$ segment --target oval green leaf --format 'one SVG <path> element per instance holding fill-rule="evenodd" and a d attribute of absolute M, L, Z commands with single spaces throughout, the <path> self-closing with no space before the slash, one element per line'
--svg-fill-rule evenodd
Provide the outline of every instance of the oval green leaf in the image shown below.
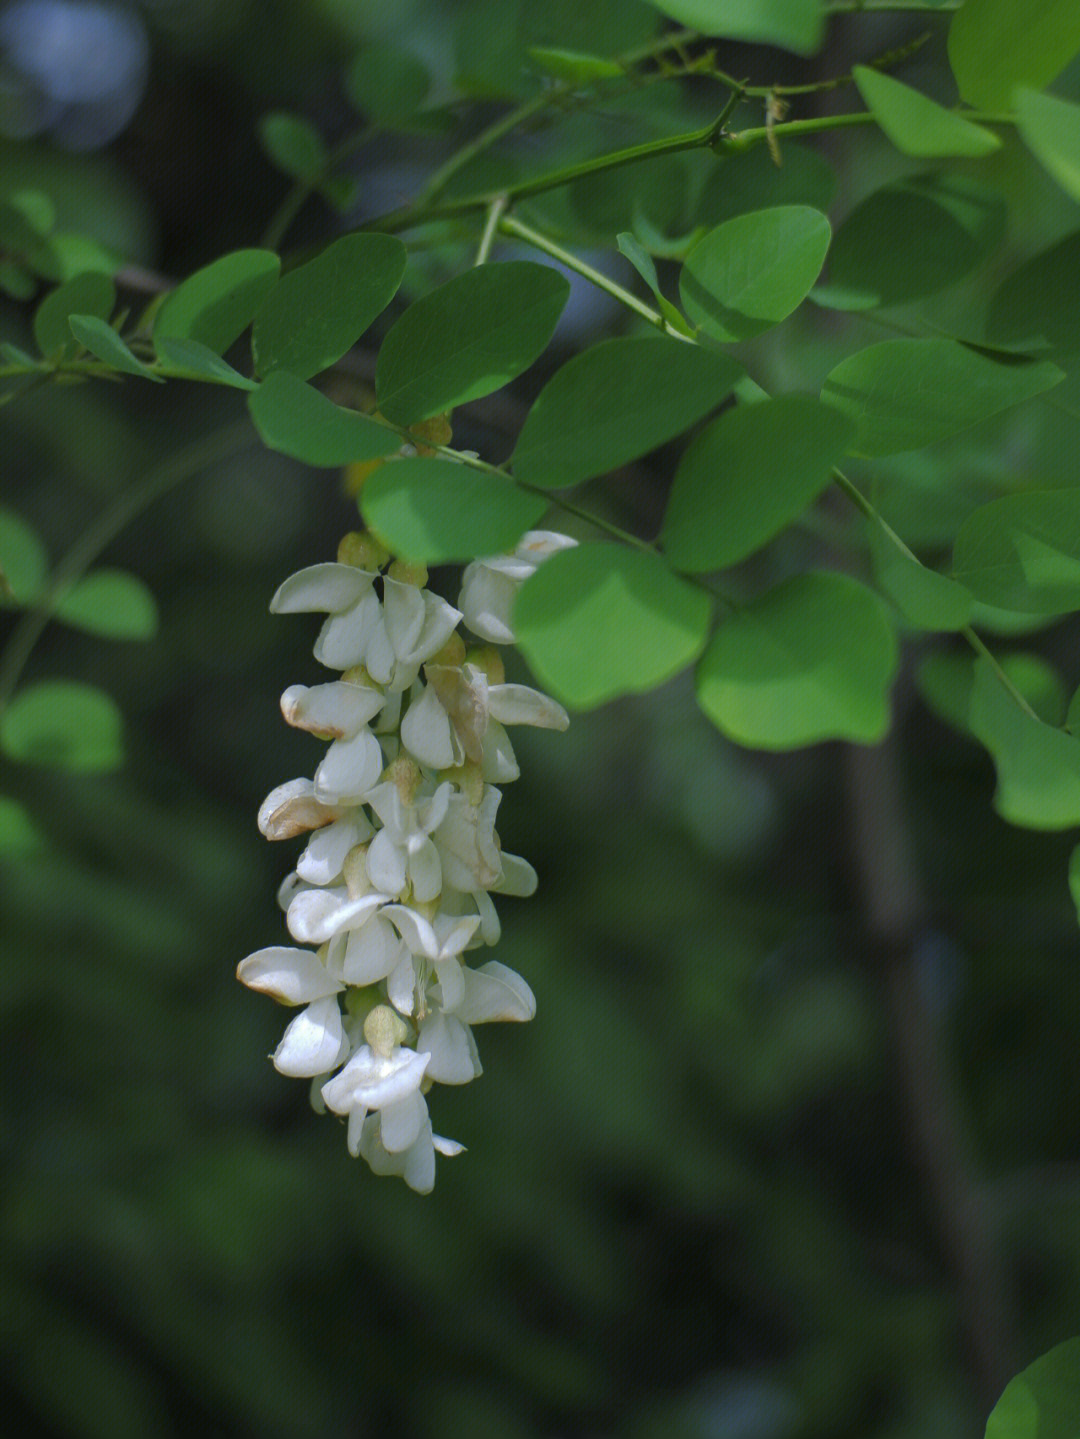
<path fill-rule="evenodd" d="M 615 469 L 666 443 L 718 407 L 730 394 L 743 371 L 729 356 L 673 340 L 634 336 L 604 341 L 571 358 L 547 383 L 525 421 L 511 460 L 517 478 L 550 490 L 564 488 Z"/>
<path fill-rule="evenodd" d="M 831 232 L 826 216 L 807 206 L 779 206 L 734 217 L 718 226 L 696 244 L 687 257 L 680 276 L 680 292 L 686 315 L 708 335 L 724 343 L 748 339 L 778 324 L 796 309 L 816 282 L 828 250 Z"/>
<path fill-rule="evenodd" d="M 19 516 L 8 510 L 0 509 L 0 599 L 11 599 L 20 604 L 30 604 L 41 591 L 48 573 L 48 559 L 46 549 L 34 530 Z"/>
<path fill-rule="evenodd" d="M 870 521 L 870 547 L 876 576 L 880 587 L 910 624 L 931 632 L 954 632 L 971 622 L 973 600 L 971 593 L 955 580 L 923 565 L 899 548 L 875 521 Z"/>
<path fill-rule="evenodd" d="M 115 370 L 159 383 L 163 380 L 137 358 L 118 334 L 106 321 L 95 315 L 72 315 L 67 316 L 69 327 L 76 340 L 89 352 Z"/>
<path fill-rule="evenodd" d="M 273 112 L 265 115 L 259 120 L 258 133 L 263 150 L 271 161 L 288 176 L 303 183 L 313 184 L 323 176 L 329 162 L 329 154 L 322 136 L 309 121 L 302 117 L 285 112 Z"/>
<path fill-rule="evenodd" d="M 1004 687 L 989 660 L 977 660 L 970 706 L 970 728 L 994 758 L 998 781 L 994 802 L 996 810 L 1011 824 L 1038 830 L 1060 830 L 1080 825 L 1080 740 L 1027 714 Z M 1044 1434 L 1041 1427 L 1031 1433 Z"/>
<path fill-rule="evenodd" d="M 20 690 L 0 716 L 0 746 L 9 758 L 22 762 L 64 768 L 78 772 L 101 772 L 116 769 L 123 761 L 121 715 L 113 700 L 99 688 L 76 681 L 56 680 L 37 683 Z"/>
<path fill-rule="evenodd" d="M 387 333 L 376 364 L 376 391 L 380 410 L 395 423 L 407 425 L 494 392 L 531 366 L 547 346 L 570 293 L 568 280 L 556 269 L 524 260 L 478 266 L 456 277 L 408 307 Z"/>
<path fill-rule="evenodd" d="M 790 578 L 722 622 L 697 668 L 697 697 L 703 710 L 722 732 L 742 745 L 773 750 L 791 749 L 834 738 L 874 744 L 884 737 L 890 722 L 888 692 L 898 661 L 896 638 L 883 602 L 852 578 L 834 573 L 809 573 Z"/>
<path fill-rule="evenodd" d="M 775 46 L 802 55 L 813 55 L 819 47 L 824 34 L 825 14 L 820 0 L 727 0 L 721 5 L 715 0 L 649 0 L 662 14 L 706 35 Z"/>
<path fill-rule="evenodd" d="M 238 372 L 210 348 L 195 340 L 155 337 L 155 347 L 162 362 L 157 368 L 159 373 L 171 378 L 183 378 L 224 385 L 249 391 L 256 389 L 256 382 Z"/>
<path fill-rule="evenodd" d="M 98 636 L 116 639 L 150 639 L 156 634 L 159 623 L 157 604 L 152 593 L 139 578 L 121 569 L 101 568 L 86 575 L 67 591 L 57 603 L 55 612 L 57 617 L 73 627 Z"/>
<path fill-rule="evenodd" d="M 76 276 L 48 294 L 35 311 L 33 326 L 35 339 L 43 356 L 51 357 L 73 353 L 75 342 L 67 320 L 72 314 L 91 315 L 107 322 L 115 302 L 115 287 L 108 275 L 91 271 Z"/>
<path fill-rule="evenodd" d="M 1036 5 L 1026 5 L 1013 0 L 967 0 L 952 18 L 948 40 L 948 55 L 961 95 L 972 104 L 990 110 L 1011 109 L 1015 87 L 1021 85 L 1040 90 L 1050 83 L 1080 50 L 1080 9 L 1074 0 L 1042 0 Z"/>
<path fill-rule="evenodd" d="M 1005 609 L 1026 613 L 1050 615 L 1080 611 L 1080 489 L 1028 490 L 1002 497 L 976 509 L 961 526 L 955 542 L 953 564 L 955 577 L 981 602 Z"/>
<path fill-rule="evenodd" d="M 401 437 L 387 427 L 368 417 L 336 405 L 312 386 L 288 372 L 280 371 L 270 375 L 248 398 L 248 409 L 261 439 L 270 448 L 317 467 L 333 467 L 385 457 L 400 451 L 403 442 Z"/>
<path fill-rule="evenodd" d="M 589 709 L 622 694 L 645 692 L 671 678 L 697 657 L 706 642 L 712 607 L 708 593 L 673 575 L 657 554 L 605 544 L 584 544 L 552 554 L 524 584 L 514 607 L 513 622 L 518 643 L 540 681 L 567 705 Z"/>
<path fill-rule="evenodd" d="M 1080 201 L 1080 106 L 1057 97 L 1022 88 L 1014 95 L 1020 133 L 1028 146 L 1047 171 L 1074 200 Z"/>
<path fill-rule="evenodd" d="M 761 164 L 761 150 L 755 149 L 721 157 L 708 184 L 703 187 L 695 219 L 708 230 L 736 215 L 781 206 L 800 205 L 826 212 L 834 199 L 837 187 L 837 174 L 827 159 L 809 146 L 785 141 L 782 150 L 782 166 Z"/>
<path fill-rule="evenodd" d="M 1064 378 L 1064 372 L 1051 362 L 993 358 L 951 339 L 894 339 L 875 344 L 843 360 L 828 374 L 821 397 L 850 417 L 857 425 L 856 451 L 869 457 L 922 448 L 956 433 L 1055 386 Z"/>
<path fill-rule="evenodd" d="M 784 396 L 735 407 L 713 421 L 687 448 L 676 472 L 659 540 L 674 568 L 695 573 L 725 568 L 753 553 L 794 520 L 830 484 L 832 467 L 840 462 L 855 432 L 851 423 L 834 409 L 808 396 Z"/>
<path fill-rule="evenodd" d="M 1080 1431 L 1080 1338 L 1073 1338 L 1057 1346 L 1036 1360 L 1009 1382 L 990 1415 L 986 1429 L 986 1439 L 1074 1439 Z M 1074 852 L 1070 865 L 1070 884 L 1075 901 L 1080 907 L 1080 863 L 1080 850 Z"/>
<path fill-rule="evenodd" d="M 1004 236 L 1007 210 L 1004 200 L 995 192 L 962 177 L 927 175 L 884 187 L 861 201 L 837 229 L 829 255 L 829 280 L 811 291 L 812 300 L 832 308 L 857 309 L 904 304 L 955 283 L 979 265 Z M 919 235 L 918 245 L 912 245 L 912 235 Z"/>
<path fill-rule="evenodd" d="M 1005 279 L 991 301 L 987 321 L 988 334 L 993 342 L 1036 351 L 1053 349 L 1068 357 L 1080 350 L 1080 231 L 1076 231 L 1037 254 Z"/>
<path fill-rule="evenodd" d="M 383 44 L 367 46 L 356 55 L 344 74 L 343 85 L 346 97 L 357 110 L 368 116 L 371 122 L 387 129 L 406 131 L 425 127 L 422 118 L 417 114 L 430 89 L 430 75 L 423 65 L 410 54 Z"/>
<path fill-rule="evenodd" d="M 0 858 L 16 859 L 40 853 L 45 847 L 45 841 L 29 813 L 21 803 L 6 795 L 0 795 Z"/>
<path fill-rule="evenodd" d="M 983 157 L 999 149 L 1001 142 L 997 135 L 942 106 L 888 74 L 865 66 L 854 66 L 853 75 L 862 97 L 889 139 L 902 153 L 918 158 Z"/>
<path fill-rule="evenodd" d="M 336 363 L 394 298 L 404 273 L 407 253 L 403 244 L 393 236 L 373 233 L 356 233 L 342 236 L 311 261 L 284 275 L 270 294 L 254 321 L 252 345 L 256 374 L 263 375 L 282 368 L 304 380 Z"/>
<path fill-rule="evenodd" d="M 249 324 L 276 284 L 280 270 L 280 258 L 269 250 L 247 249 L 226 254 L 189 276 L 164 301 L 154 323 L 153 334 L 155 344 L 163 338 L 195 340 L 219 355 L 231 346 Z"/>
<path fill-rule="evenodd" d="M 366 524 L 397 557 L 410 561 L 432 563 L 472 560 L 478 555 L 497 554 L 513 549 L 520 537 L 538 521 L 548 507 L 545 498 L 527 493 L 509 481 L 444 459 L 414 458 L 387 463 L 367 478 L 361 491 L 360 506 Z"/>

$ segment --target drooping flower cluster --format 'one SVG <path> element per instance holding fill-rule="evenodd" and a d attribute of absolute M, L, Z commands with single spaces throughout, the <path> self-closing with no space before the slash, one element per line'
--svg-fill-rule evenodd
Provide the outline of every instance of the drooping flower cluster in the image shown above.
<path fill-rule="evenodd" d="M 434 1083 L 464 1084 L 482 1072 L 471 1026 L 495 1020 L 529 1020 L 535 1012 L 535 998 L 523 978 L 495 960 L 471 966 L 465 956 L 498 940 L 501 928 L 491 894 L 531 895 L 538 878 L 526 860 L 503 852 L 494 825 L 503 785 L 520 774 L 506 726 L 520 723 L 565 730 L 569 717 L 555 701 L 526 686 L 506 683 L 500 656 L 491 646 L 469 651 L 457 630 L 460 620 L 485 641 L 511 643 L 510 610 L 516 591 L 541 560 L 571 541 L 560 535 L 531 531 L 512 555 L 478 561 L 466 568 L 458 609 L 424 588 L 426 571 L 394 562 L 370 535 L 345 536 L 336 563 L 316 564 L 286 579 L 270 603 L 274 613 L 324 612 L 327 616 L 314 647 L 315 658 L 340 676 L 327 684 L 289 686 L 280 700 L 285 721 L 329 743 L 312 779 L 289 780 L 272 791 L 259 810 L 259 830 L 271 840 L 310 836 L 278 896 L 295 946 L 264 948 L 241 961 L 236 975 L 248 986 L 298 1009 L 272 1058 L 280 1073 L 312 1079 L 312 1104 L 347 1118 L 347 1146 L 380 1174 L 399 1174 L 415 1190 L 428 1193 L 434 1184 L 435 1154 L 456 1155 L 463 1146 L 433 1133 L 425 1098 Z"/>

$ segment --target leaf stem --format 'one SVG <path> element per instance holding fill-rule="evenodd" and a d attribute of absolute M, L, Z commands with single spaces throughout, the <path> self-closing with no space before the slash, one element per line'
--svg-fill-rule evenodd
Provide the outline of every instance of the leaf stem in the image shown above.
<path fill-rule="evenodd" d="M 476 267 L 483 265 L 487 260 L 502 214 L 506 207 L 507 201 L 505 196 L 498 196 L 489 206 L 484 228 L 474 263 Z"/>
<path fill-rule="evenodd" d="M 0 661 L 0 711 L 10 701 L 35 646 L 56 611 L 59 602 L 113 540 L 136 517 L 175 486 L 205 470 L 209 466 L 259 442 L 248 419 L 215 432 L 174 453 L 137 484 L 128 488 L 80 535 L 58 563 L 38 604 L 24 613 L 15 626 Z"/>
<path fill-rule="evenodd" d="M 377 126 L 365 125 L 346 137 L 328 153 L 326 164 L 318 175 L 306 180 L 297 181 L 286 194 L 266 226 L 260 241 L 261 248 L 276 250 L 304 204 L 323 182 L 332 176 L 333 171 L 340 162 L 368 142 L 379 131 Z"/>

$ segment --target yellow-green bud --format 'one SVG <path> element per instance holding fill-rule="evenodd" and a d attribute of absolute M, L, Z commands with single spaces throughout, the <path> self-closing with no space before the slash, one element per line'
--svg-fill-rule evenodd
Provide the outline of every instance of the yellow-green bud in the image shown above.
<path fill-rule="evenodd" d="M 422 776 L 419 766 L 405 754 L 400 754 L 383 772 L 383 779 L 394 784 L 404 805 L 411 805 L 422 781 Z"/>
<path fill-rule="evenodd" d="M 505 684 L 505 666 L 501 655 L 496 647 L 489 645 L 470 649 L 467 654 L 466 660 L 485 674 L 489 684 Z"/>
<path fill-rule="evenodd" d="M 364 1021 L 363 1030 L 365 1041 L 374 1053 L 383 1057 L 389 1057 L 395 1047 L 401 1044 L 408 1035 L 408 1028 L 400 1016 L 389 1006 L 380 1004 L 371 1010 Z"/>
<path fill-rule="evenodd" d="M 389 578 L 398 582 L 421 587 L 428 583 L 428 569 L 422 564 L 416 564 L 396 559 L 390 566 L 387 572 Z"/>
<path fill-rule="evenodd" d="M 349 532 L 339 542 L 337 557 L 338 563 L 350 565 L 369 571 L 378 571 L 389 559 L 389 551 L 369 532 Z"/>
<path fill-rule="evenodd" d="M 370 689 L 381 689 L 371 677 L 366 667 L 362 665 L 356 665 L 348 668 L 341 673 L 341 682 L 358 685 Z"/>
<path fill-rule="evenodd" d="M 369 892 L 370 884 L 366 866 L 367 844 L 359 844 L 352 847 L 348 852 L 343 863 L 342 872 L 347 891 L 350 899 L 359 899 Z"/>
<path fill-rule="evenodd" d="M 466 650 L 464 642 L 458 633 L 454 632 L 442 647 L 427 663 L 449 667 L 460 667 L 466 660 Z"/>

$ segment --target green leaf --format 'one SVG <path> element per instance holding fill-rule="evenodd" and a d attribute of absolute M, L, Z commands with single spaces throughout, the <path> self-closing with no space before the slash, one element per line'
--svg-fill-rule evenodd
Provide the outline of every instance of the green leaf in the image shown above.
<path fill-rule="evenodd" d="M 743 370 L 727 355 L 664 338 L 632 337 L 604 341 L 573 357 L 548 381 L 526 419 L 512 457 L 516 478 L 549 489 L 561 489 L 620 467 L 677 436 L 725 401 Z"/>
<path fill-rule="evenodd" d="M 1036 1360 L 1009 1382 L 989 1417 L 986 1429 L 986 1439 L 1074 1439 L 1080 1429 L 1080 1338 L 1073 1338 L 1057 1346 Z M 1070 886 L 1074 885 L 1074 874 L 1077 864 L 1075 851 L 1070 867 Z"/>
<path fill-rule="evenodd" d="M 492 393 L 529 368 L 548 345 L 569 295 L 569 282 L 555 268 L 526 261 L 481 265 L 463 273 L 412 304 L 388 331 L 376 364 L 376 389 L 380 411 L 396 423 L 407 425 Z"/>
<path fill-rule="evenodd" d="M 722 732 L 742 745 L 783 751 L 834 738 L 874 744 L 884 737 L 890 722 L 888 691 L 899 660 L 895 635 L 883 602 L 856 581 L 844 575 L 821 572 L 793 576 L 721 622 L 697 669 L 697 696 L 703 710 Z"/>
<path fill-rule="evenodd" d="M 387 427 L 359 413 L 339 407 L 311 386 L 288 372 L 281 371 L 271 374 L 248 398 L 248 409 L 261 439 L 270 448 L 317 467 L 335 467 L 384 457 L 399 451 L 403 443 L 401 437 Z"/>
<path fill-rule="evenodd" d="M 116 639 L 150 640 L 157 632 L 159 623 L 157 606 L 153 595 L 146 585 L 134 575 L 119 569 L 101 568 L 88 574 L 63 595 L 56 605 L 56 616 L 71 626 L 98 636 Z"/>
<path fill-rule="evenodd" d="M 242 375 L 220 357 L 215 351 L 195 340 L 160 337 L 155 337 L 155 347 L 163 364 L 158 366 L 158 372 L 170 377 L 200 380 L 250 391 L 257 388 L 255 381 Z"/>
<path fill-rule="evenodd" d="M 971 730 L 990 752 L 997 768 L 998 785 L 994 801 L 996 810 L 1010 823 L 1038 830 L 1058 830 L 1080 825 L 1080 740 L 1025 713 L 1003 686 L 988 659 L 976 660 L 970 715 Z"/>
<path fill-rule="evenodd" d="M 86 272 L 97 272 L 115 276 L 123 263 L 122 257 L 114 250 L 85 235 L 74 233 L 61 232 L 53 234 L 49 240 L 49 260 L 47 266 L 42 266 L 42 273 L 60 282 L 66 281 Z"/>
<path fill-rule="evenodd" d="M 34 336 L 42 355 L 47 357 L 73 353 L 76 345 L 67 321 L 71 314 L 93 315 L 104 321 L 109 320 L 115 301 L 115 287 L 108 275 L 88 271 L 68 281 L 49 293 L 38 307 L 34 317 Z"/>
<path fill-rule="evenodd" d="M 122 763 L 122 717 L 111 697 L 96 687 L 76 681 L 58 680 L 35 683 L 19 691 L 0 716 L 0 747 L 12 760 L 64 768 L 78 772 L 99 772 L 113 770 Z"/>
<path fill-rule="evenodd" d="M 315 183 L 324 174 L 329 162 L 329 153 L 322 137 L 312 124 L 302 117 L 284 112 L 271 112 L 259 120 L 258 133 L 263 150 L 275 165 L 293 179 L 307 183 Z"/>
<path fill-rule="evenodd" d="M 803 55 L 815 54 L 823 40 L 825 19 L 820 0 L 725 0 L 722 5 L 715 0 L 650 0 L 655 8 L 680 24 L 699 31 L 705 35 L 771 45 Z"/>
<path fill-rule="evenodd" d="M 9 597 L 21 604 L 28 604 L 35 599 L 43 587 L 48 571 L 48 557 L 44 546 L 34 530 L 19 516 L 7 509 L 0 509 L 0 599 Z"/>
<path fill-rule="evenodd" d="M 1000 148 L 1001 142 L 997 135 L 942 106 L 891 76 L 869 67 L 854 66 L 853 75 L 862 97 L 890 141 L 903 153 L 918 158 L 960 157 L 981 158 Z"/>
<path fill-rule="evenodd" d="M 829 281 L 810 292 L 815 302 L 837 309 L 855 309 L 904 304 L 955 283 L 974 269 L 1005 236 L 1006 204 L 997 193 L 963 177 L 927 175 L 884 187 L 861 201 L 839 227 L 829 252 Z M 919 235 L 918 245 L 912 245 L 912 235 Z"/>
<path fill-rule="evenodd" d="M 1068 873 L 1069 890 L 1080 919 L 1080 844 L 1073 849 L 1070 857 Z M 1013 1435 L 1007 1430 L 1002 1430 L 999 1439 L 1014 1439 Z M 1073 1358 L 1072 1363 L 1076 1364 L 1077 1360 Z"/>
<path fill-rule="evenodd" d="M 830 241 L 830 225 L 823 214 L 806 206 L 780 206 L 733 217 L 706 235 L 690 251 L 680 277 L 680 292 L 687 317 L 713 338 L 722 342 L 745 340 L 774 326 L 795 310 L 809 292 L 821 270 Z"/>
<path fill-rule="evenodd" d="M 1031 350 L 1053 349 L 1067 357 L 1080 351 L 1080 231 L 1076 231 L 1039 253 L 1006 278 L 992 299 L 987 317 L 987 332 L 995 342 L 1015 346 L 1024 344 Z"/>
<path fill-rule="evenodd" d="M 365 523 L 397 557 L 410 561 L 433 563 L 470 560 L 481 554 L 498 554 L 513 549 L 520 537 L 539 520 L 548 506 L 544 497 L 525 493 L 509 481 L 445 459 L 415 458 L 387 463 L 366 479 L 359 500 Z"/>
<path fill-rule="evenodd" d="M 972 104 L 990 110 L 1011 108 L 1015 87 L 1023 85 L 1039 91 L 1051 82 L 1080 50 L 1080 9 L 1074 0 L 1041 0 L 1038 5 L 1017 4 L 1015 0 L 967 0 L 953 17 L 948 38 L 948 55 L 961 95 Z"/>
<path fill-rule="evenodd" d="M 100 317 L 93 315 L 73 315 L 68 316 L 69 327 L 76 340 L 93 355 L 117 371 L 133 375 L 159 383 L 163 383 L 160 377 L 138 360 L 118 334 Z"/>
<path fill-rule="evenodd" d="M 627 232 L 617 234 L 617 246 L 652 292 L 657 302 L 659 310 L 669 325 L 688 338 L 693 338 L 696 332 L 681 313 L 663 294 L 660 288 L 654 260 L 633 235 Z"/>
<path fill-rule="evenodd" d="M 13 364 L 37 369 L 42 363 L 31 355 L 9 342 L 0 340 L 0 361 L 6 364 Z"/>
<path fill-rule="evenodd" d="M 1046 170 L 1074 200 L 1080 201 L 1080 106 L 1056 97 L 1021 88 L 1014 95 L 1019 130 L 1025 142 Z"/>
<path fill-rule="evenodd" d="M 280 267 L 279 257 L 268 250 L 248 249 L 226 254 L 192 274 L 165 298 L 154 324 L 153 333 L 155 344 L 163 338 L 195 340 L 220 355 L 224 353 L 248 326 L 277 283 Z"/>
<path fill-rule="evenodd" d="M 16 301 L 25 301 L 33 297 L 37 289 L 37 281 L 32 272 L 8 260 L 0 259 L 0 290 Z"/>
<path fill-rule="evenodd" d="M 916 673 L 916 685 L 929 707 L 944 721 L 962 733 L 972 735 L 971 708 L 975 682 L 975 655 L 971 653 L 952 653 L 937 651 L 924 659 Z M 1042 657 L 1024 650 L 998 656 L 998 662 L 1003 672 L 1045 724 L 1055 726 L 1061 723 L 1065 713 L 1065 690 L 1059 675 Z"/>
<path fill-rule="evenodd" d="M 850 417 L 857 425 L 856 451 L 870 457 L 923 447 L 950 436 L 1055 386 L 1065 374 L 1049 361 L 1000 361 L 951 339 L 893 339 L 876 344 L 841 361 L 828 375 L 821 396 Z"/>
<path fill-rule="evenodd" d="M 585 85 L 595 80 L 620 76 L 626 73 L 625 68 L 617 62 L 603 57 L 547 47 L 534 46 L 529 48 L 528 55 L 540 71 L 557 79 L 577 85 Z"/>
<path fill-rule="evenodd" d="M 960 583 L 921 564 L 898 548 L 875 522 L 871 521 L 869 529 L 871 553 L 879 585 L 909 623 L 923 630 L 947 632 L 962 629 L 971 622 L 973 596 Z"/>
<path fill-rule="evenodd" d="M 515 603 L 513 621 L 518 643 L 540 681 L 566 704 L 589 709 L 622 694 L 645 692 L 670 679 L 698 656 L 707 639 L 712 605 L 707 593 L 672 574 L 657 554 L 605 544 L 584 544 L 555 553 L 526 581 Z"/>
<path fill-rule="evenodd" d="M 372 123 L 391 130 L 410 130 L 423 127 L 422 119 L 417 114 L 430 89 L 430 75 L 424 66 L 410 54 L 386 45 L 368 45 L 354 57 L 343 78 L 346 97 L 356 109 L 367 116 Z"/>
<path fill-rule="evenodd" d="M 25 807 L 10 796 L 0 795 L 0 859 L 19 858 L 39 853 L 46 846 L 43 837 Z"/>
<path fill-rule="evenodd" d="M 781 206 L 806 206 L 825 212 L 834 199 L 837 186 L 836 172 L 825 157 L 808 146 L 785 140 L 782 149 L 782 165 L 778 167 L 770 161 L 766 163 L 760 148 L 722 157 L 702 192 L 696 216 L 698 223 L 710 228 L 736 215 Z"/>
<path fill-rule="evenodd" d="M 394 236 L 374 233 L 352 233 L 339 238 L 313 260 L 283 275 L 255 319 L 252 343 L 256 374 L 263 375 L 282 368 L 304 380 L 336 363 L 394 298 L 405 271 L 406 249 Z"/>
<path fill-rule="evenodd" d="M 688 447 L 677 469 L 660 535 L 660 543 L 673 567 L 696 573 L 724 568 L 755 552 L 793 521 L 830 484 L 832 467 L 839 462 L 853 437 L 853 425 L 832 408 L 811 397 L 788 395 L 730 409 L 707 426 Z"/>
<path fill-rule="evenodd" d="M 1025 613 L 1054 615 L 1080 610 L 1080 488 L 1058 490 L 1027 490 L 1002 497 L 976 509 L 961 526 L 956 538 L 953 559 L 954 574 L 978 600 L 997 607 Z"/>

